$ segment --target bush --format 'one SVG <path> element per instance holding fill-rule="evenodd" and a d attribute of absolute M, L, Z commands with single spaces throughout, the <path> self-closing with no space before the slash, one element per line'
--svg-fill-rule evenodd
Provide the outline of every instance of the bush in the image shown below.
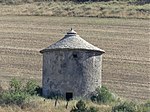
<path fill-rule="evenodd" d="M 73 109 L 69 112 L 87 112 L 87 108 L 85 102 L 83 100 L 79 100 L 81 101 L 78 101 L 75 107 L 73 107 Z"/>
<path fill-rule="evenodd" d="M 27 94 L 26 94 L 22 92 L 11 92 L 7 91 L 9 92 L 5 92 L 1 94 L 0 99 L 0 104 L 13 104 L 22 105 L 27 97 Z"/>
<path fill-rule="evenodd" d="M 74 106 L 70 112 L 98 112 L 98 109 L 95 107 L 93 107 L 87 108 L 86 104 L 83 100 L 79 100 L 76 105 L 75 108 Z"/>
<path fill-rule="evenodd" d="M 113 108 L 112 106 L 112 112 L 136 112 L 136 105 L 134 103 L 130 102 L 131 103 L 126 102 L 122 102 L 124 103 L 121 103 L 117 105 L 116 104 Z"/>
<path fill-rule="evenodd" d="M 17 80 L 14 78 L 10 81 L 10 90 L 13 92 L 20 92 L 22 88 L 22 84 L 21 81 Z"/>
<path fill-rule="evenodd" d="M 26 85 L 24 89 L 24 91 L 31 95 L 33 95 L 37 94 L 37 91 L 36 90 L 38 87 L 35 81 L 33 80 L 29 80 Z"/>
<path fill-rule="evenodd" d="M 36 91 L 35 91 L 37 87 L 36 83 L 33 81 L 28 81 L 26 85 L 24 87 L 21 82 L 21 81 L 14 79 L 13 78 L 10 82 L 10 89 L 6 91 L 4 91 L 1 93 L 0 94 L 0 104 L 11 104 L 22 105 L 25 101 L 25 100 L 31 96 L 31 95 L 35 95 L 36 93 Z"/>
<path fill-rule="evenodd" d="M 96 92 L 92 95 L 91 99 L 93 102 L 102 103 L 106 103 L 114 101 L 115 98 L 114 97 L 112 94 L 113 93 L 110 93 L 108 89 L 106 87 L 102 86 L 101 88 L 99 87 L 94 91 Z"/>

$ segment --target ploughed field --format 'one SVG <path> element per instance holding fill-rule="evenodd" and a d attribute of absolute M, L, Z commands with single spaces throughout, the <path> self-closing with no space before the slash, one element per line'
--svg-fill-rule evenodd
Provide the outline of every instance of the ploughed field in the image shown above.
<path fill-rule="evenodd" d="M 149 20 L 133 19 L 120 19 L 92 18 L 70 17 L 61 17 L 27 16 L 0 16 L 0 84 L 4 84 L 8 81 L 14 76 L 21 79 L 31 79 L 33 78 L 39 81 L 40 85 L 42 78 L 42 55 L 38 52 L 42 49 L 62 38 L 71 27 L 83 38 L 89 42 L 100 48 L 105 50 L 106 52 L 103 56 L 103 60 L 102 83 L 105 85 L 118 95 L 131 99 L 140 99 L 145 100 L 150 98 L 150 24 Z"/>

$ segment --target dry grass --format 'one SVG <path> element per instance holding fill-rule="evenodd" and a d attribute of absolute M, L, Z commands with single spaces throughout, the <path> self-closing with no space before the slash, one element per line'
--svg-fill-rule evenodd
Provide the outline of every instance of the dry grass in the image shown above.
<path fill-rule="evenodd" d="M 54 106 L 55 102 L 55 100 L 52 100 L 48 99 L 44 101 L 44 99 L 43 98 L 35 97 L 37 98 L 32 101 L 23 105 L 24 106 L 18 107 L 17 105 L 5 106 L 0 106 L 0 112 L 71 112 L 69 111 L 73 108 L 72 107 L 76 105 L 77 100 L 70 101 L 67 110 L 66 107 L 66 101 L 60 100 L 59 100 L 57 105 L 56 107 Z M 97 107 L 100 111 L 98 112 L 110 112 L 111 110 L 111 106 L 107 105 L 101 105 L 95 104 L 91 102 L 87 101 L 87 105 L 88 107 L 90 106 Z"/>
<path fill-rule="evenodd" d="M 103 70 L 102 83 L 114 92 L 119 95 L 130 99 L 134 99 L 147 100 L 150 96 L 150 76 L 149 72 L 150 68 L 150 46 L 149 29 L 150 25 L 148 20 L 124 19 L 109 19 L 87 18 L 61 17 L 54 17 L 20 16 L 0 16 L 0 79 L 1 83 L 5 88 L 6 81 L 10 80 L 14 76 L 20 79 L 30 79 L 35 78 L 41 85 L 42 57 L 39 51 L 44 48 L 55 42 L 64 36 L 67 31 L 72 27 L 77 31 L 80 36 L 89 42 L 105 50 L 106 52 L 103 56 Z"/>
<path fill-rule="evenodd" d="M 150 17 L 150 4 L 139 5 L 131 4 L 127 3 L 129 2 L 121 2 L 111 1 L 109 2 L 102 2 L 82 3 L 64 2 L 36 2 L 28 4 L 14 5 L 6 5 L 0 4 L 0 15 L 25 15 L 44 16 L 71 16 L 76 17 L 104 17 L 127 18 L 140 18 L 149 19 Z"/>

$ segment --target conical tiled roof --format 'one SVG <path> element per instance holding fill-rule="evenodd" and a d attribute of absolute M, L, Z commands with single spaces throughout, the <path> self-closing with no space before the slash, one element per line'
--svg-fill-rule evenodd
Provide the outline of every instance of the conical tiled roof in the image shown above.
<path fill-rule="evenodd" d="M 55 43 L 44 49 L 40 51 L 41 53 L 46 52 L 52 50 L 56 50 L 60 49 L 58 50 L 63 49 L 61 50 L 66 49 L 70 49 L 74 50 L 72 49 L 85 50 L 89 50 L 98 51 L 104 53 L 105 51 L 96 47 L 93 45 L 89 43 L 83 39 L 78 35 L 77 34 L 74 30 L 71 29 L 65 36 L 65 37 Z"/>

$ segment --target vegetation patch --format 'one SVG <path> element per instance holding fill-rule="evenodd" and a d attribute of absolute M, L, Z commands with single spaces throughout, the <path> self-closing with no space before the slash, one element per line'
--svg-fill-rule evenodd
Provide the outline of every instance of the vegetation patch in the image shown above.
<path fill-rule="evenodd" d="M 93 2 L 89 1 L 85 2 L 63 1 L 59 1 L 55 2 L 51 1 L 37 1 L 35 2 L 31 0 L 27 1 L 15 0 L 6 0 L 1 4 L 0 5 L 0 11 L 1 9 L 0 15 L 25 15 L 44 16 L 62 16 L 81 17 L 97 17 L 102 18 L 100 17 L 109 18 L 140 18 L 147 19 L 149 18 L 150 10 L 150 5 L 147 1 L 143 4 L 137 4 L 140 2 L 131 0 L 130 1 L 124 0 L 110 0 L 106 2 L 104 1 L 99 2 L 97 1 Z"/>
<path fill-rule="evenodd" d="M 118 104 L 114 104 L 116 105 L 112 107 L 112 111 L 110 112 L 149 112 L 150 110 L 150 106 L 146 106 L 148 102 L 144 104 L 137 104 L 134 102 L 125 101 L 123 102 L 118 102 Z"/>
<path fill-rule="evenodd" d="M 122 102 L 124 103 L 121 102 L 120 104 L 116 105 L 112 108 L 112 112 L 136 112 L 136 105 L 134 103 Z"/>
<path fill-rule="evenodd" d="M 150 110 L 150 103 L 148 100 L 147 102 L 142 104 L 134 102 L 132 102 L 121 100 L 114 100 L 113 94 L 105 87 L 103 85 L 101 88 L 97 88 L 96 91 L 96 97 L 95 94 L 94 94 L 91 99 L 95 102 L 92 102 L 88 100 L 78 100 L 80 101 L 74 100 L 70 101 L 67 110 L 66 107 L 66 101 L 62 99 L 58 99 L 58 105 L 54 105 L 56 102 L 56 100 L 54 100 L 55 96 L 56 95 L 52 96 L 52 99 L 47 99 L 37 96 L 37 90 L 38 86 L 35 81 L 31 80 L 30 80 L 25 84 L 23 85 L 21 81 L 14 78 L 10 82 L 10 89 L 8 90 L 6 90 L 0 93 L 0 110 L 1 112 L 5 111 L 10 112 L 18 112 L 23 111 L 21 112 L 26 112 L 30 110 L 30 112 L 42 111 L 62 112 L 149 112 Z M 27 99 L 31 98 L 30 99 L 30 100 Z"/>
<path fill-rule="evenodd" d="M 36 81 L 28 81 L 25 86 L 23 86 L 21 81 L 14 79 L 13 78 L 10 82 L 10 86 L 9 90 L 4 91 L 1 93 L 0 94 L 0 105 L 5 104 L 12 104 L 21 105 L 31 96 L 36 94 L 36 91 L 35 91 L 38 86 L 37 85 L 35 82 Z"/>
<path fill-rule="evenodd" d="M 101 104 L 102 103 L 109 103 L 115 101 L 115 96 L 113 96 L 113 95 L 106 87 L 102 86 L 103 87 L 98 87 L 95 91 L 93 95 L 91 96 L 91 100 L 94 102 Z"/>
<path fill-rule="evenodd" d="M 92 106 L 88 108 L 86 105 L 86 104 L 83 100 L 79 100 L 76 105 L 76 106 L 73 107 L 70 112 L 98 112 L 100 110 L 98 108 L 94 107 L 92 107 Z"/>

